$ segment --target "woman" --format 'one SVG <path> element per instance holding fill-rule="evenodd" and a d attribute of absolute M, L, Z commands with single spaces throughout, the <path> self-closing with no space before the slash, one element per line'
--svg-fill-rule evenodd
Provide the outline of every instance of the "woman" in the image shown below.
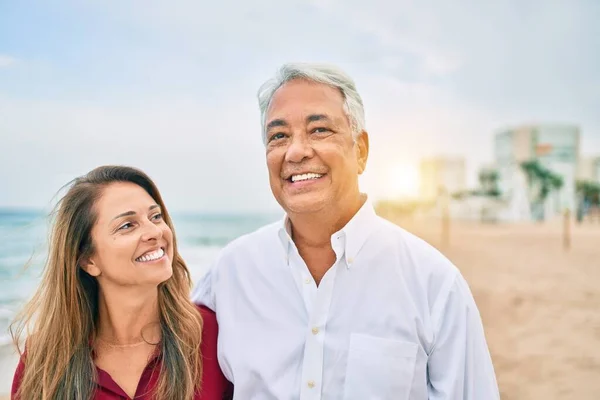
<path fill-rule="evenodd" d="M 216 353 L 217 325 L 214 314 L 208 309 L 195 307 L 189 299 L 190 279 L 188 269 L 178 252 L 172 223 L 157 187 L 147 175 L 136 169 L 120 166 L 103 166 L 76 180 L 57 206 L 46 268 L 39 288 L 11 329 L 16 345 L 25 331 L 29 336 L 13 381 L 13 398 L 23 400 L 171 399 L 188 399 L 201 400 L 223 399 L 231 389 L 218 366 Z"/>

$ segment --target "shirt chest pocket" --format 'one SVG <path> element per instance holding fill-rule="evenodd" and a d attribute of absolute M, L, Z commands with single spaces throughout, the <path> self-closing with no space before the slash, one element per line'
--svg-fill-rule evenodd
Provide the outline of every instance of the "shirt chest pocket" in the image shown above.
<path fill-rule="evenodd" d="M 363 334 L 351 334 L 348 355 L 344 388 L 344 400 L 408 400 L 414 375 L 418 345 L 414 343 L 389 339 L 380 338 Z"/>

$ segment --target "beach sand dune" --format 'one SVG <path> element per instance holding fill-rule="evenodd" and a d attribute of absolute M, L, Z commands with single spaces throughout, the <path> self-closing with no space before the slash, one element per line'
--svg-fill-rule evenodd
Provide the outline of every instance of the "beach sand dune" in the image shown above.
<path fill-rule="evenodd" d="M 469 283 L 481 313 L 503 400 L 546 400 L 563 399 L 594 400 L 600 398 L 600 224 L 572 227 L 571 247 L 567 252 L 563 248 L 561 221 L 546 224 L 494 225 L 450 222 L 450 243 L 443 244 L 440 221 L 409 221 L 389 218 L 404 228 L 416 234 L 438 248 L 457 265 Z"/>

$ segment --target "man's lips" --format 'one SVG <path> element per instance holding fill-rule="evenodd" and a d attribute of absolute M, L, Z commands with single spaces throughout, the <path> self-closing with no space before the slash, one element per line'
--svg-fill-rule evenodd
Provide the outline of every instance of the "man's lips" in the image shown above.
<path fill-rule="evenodd" d="M 306 181 L 312 180 L 316 180 L 320 178 L 324 175 L 323 173 L 309 172 L 305 172 L 301 173 L 291 174 L 287 180 L 293 183 L 301 182 Z"/>

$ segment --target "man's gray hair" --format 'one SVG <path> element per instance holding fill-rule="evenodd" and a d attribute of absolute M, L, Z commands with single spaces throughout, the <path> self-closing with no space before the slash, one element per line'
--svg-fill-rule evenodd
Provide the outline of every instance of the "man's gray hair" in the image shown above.
<path fill-rule="evenodd" d="M 279 68 L 274 76 L 261 85 L 258 91 L 258 99 L 261 116 L 262 131 L 263 143 L 266 143 L 266 116 L 268 108 L 276 91 L 287 82 L 297 79 L 302 79 L 331 86 L 338 89 L 341 93 L 344 99 L 344 104 L 343 108 L 351 127 L 353 136 L 355 140 L 365 129 L 365 119 L 363 102 L 356 88 L 354 81 L 343 71 L 335 66 L 326 64 L 304 63 L 286 63 Z"/>

